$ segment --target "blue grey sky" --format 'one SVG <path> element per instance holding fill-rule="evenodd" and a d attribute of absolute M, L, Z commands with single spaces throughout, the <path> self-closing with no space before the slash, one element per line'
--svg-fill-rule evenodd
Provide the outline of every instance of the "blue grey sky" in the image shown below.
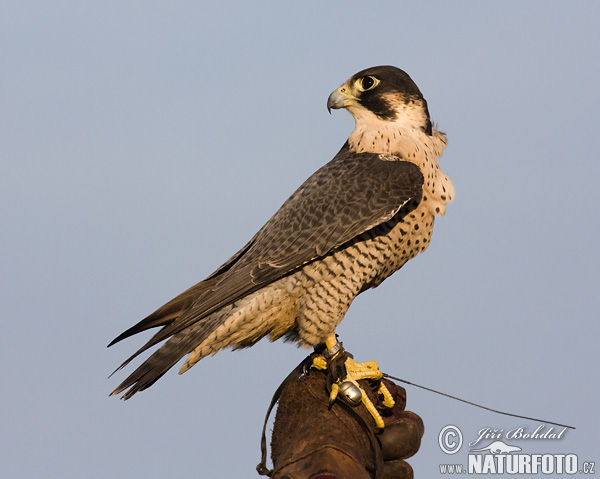
<path fill-rule="evenodd" d="M 148 337 L 137 337 L 106 350 L 109 340 L 185 289 L 204 278 L 246 242 L 306 177 L 334 156 L 354 126 L 346 111 L 326 112 L 327 95 L 359 69 L 390 63 L 407 71 L 425 94 L 432 118 L 450 138 L 440 165 L 455 183 L 456 199 L 436 224 L 431 247 L 379 287 L 358 297 L 337 332 L 358 360 L 377 359 L 385 372 L 495 408 L 574 425 L 561 440 L 518 442 L 525 452 L 576 453 L 581 461 L 600 461 L 597 399 L 600 394 L 598 367 L 600 144 L 598 131 L 600 68 L 598 60 L 600 7 L 596 2 L 515 1 L 495 2 L 139 2 L 5 2 L 0 7 L 0 159 L 1 262 L 0 297 L 3 307 L 0 475 L 13 478 L 256 477 L 261 424 L 273 390 L 306 353 L 289 344 L 262 342 L 250 349 L 205 359 L 182 377 L 171 371 L 150 389 L 125 402 L 107 396 L 125 375 L 107 376 Z M 466 462 L 466 450 L 449 457 L 438 447 L 438 433 L 447 423 L 460 427 L 467 441 L 483 428 L 535 427 L 540 423 L 496 415 L 408 386 L 408 408 L 422 416 L 426 430 L 420 452 L 410 460 L 417 478 L 439 476 L 439 463 Z"/>

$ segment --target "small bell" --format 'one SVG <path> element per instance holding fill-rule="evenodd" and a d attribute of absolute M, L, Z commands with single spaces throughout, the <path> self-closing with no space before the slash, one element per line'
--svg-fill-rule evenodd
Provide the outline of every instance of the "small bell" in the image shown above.
<path fill-rule="evenodd" d="M 360 403 L 362 398 L 362 394 L 359 388 L 350 381 L 345 381 L 340 384 L 340 390 L 339 395 L 348 405 L 352 406 L 356 406 Z"/>

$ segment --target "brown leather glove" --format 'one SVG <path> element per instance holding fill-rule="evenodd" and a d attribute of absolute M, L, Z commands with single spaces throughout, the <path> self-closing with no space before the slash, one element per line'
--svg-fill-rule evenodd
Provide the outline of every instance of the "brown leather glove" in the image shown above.
<path fill-rule="evenodd" d="M 413 479 L 412 467 L 403 460 L 417 453 L 424 430 L 422 419 L 415 414 L 404 410 L 406 403 L 406 390 L 385 379 L 386 384 L 397 404 L 391 409 L 380 406 L 380 399 L 372 392 L 378 389 L 378 385 L 362 380 L 361 385 L 379 409 L 386 425 L 383 432 L 377 430 L 372 417 L 362 404 L 352 408 L 338 400 L 329 408 L 325 373 L 312 369 L 308 373 L 290 382 L 283 390 L 280 397 L 272 437 L 273 479 Z"/>

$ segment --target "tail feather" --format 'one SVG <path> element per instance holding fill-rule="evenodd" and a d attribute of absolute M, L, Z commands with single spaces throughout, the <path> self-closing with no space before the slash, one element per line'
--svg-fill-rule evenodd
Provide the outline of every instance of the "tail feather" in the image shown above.
<path fill-rule="evenodd" d="M 173 336 L 163 345 L 150 356 L 113 391 L 110 395 L 115 395 L 127 390 L 127 391 L 121 398 L 127 400 L 137 392 L 146 389 L 152 385 L 170 369 L 182 358 L 191 352 L 211 333 L 215 326 L 214 321 L 204 321 L 188 328 Z M 150 346 L 145 345 L 143 348 L 131 357 L 116 370 L 118 370 L 126 365 L 141 352 Z"/>

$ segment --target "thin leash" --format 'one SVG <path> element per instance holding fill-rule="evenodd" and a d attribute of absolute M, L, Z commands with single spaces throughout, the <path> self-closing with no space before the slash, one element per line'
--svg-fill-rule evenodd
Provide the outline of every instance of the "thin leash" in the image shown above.
<path fill-rule="evenodd" d="M 525 416 L 505 412 L 497 410 L 451 395 L 420 385 L 393 376 L 385 373 L 383 373 L 383 377 L 397 381 L 441 395 L 467 404 L 495 413 L 518 418 L 555 425 L 572 429 L 576 429 L 575 427 L 550 421 L 543 420 Z"/>

